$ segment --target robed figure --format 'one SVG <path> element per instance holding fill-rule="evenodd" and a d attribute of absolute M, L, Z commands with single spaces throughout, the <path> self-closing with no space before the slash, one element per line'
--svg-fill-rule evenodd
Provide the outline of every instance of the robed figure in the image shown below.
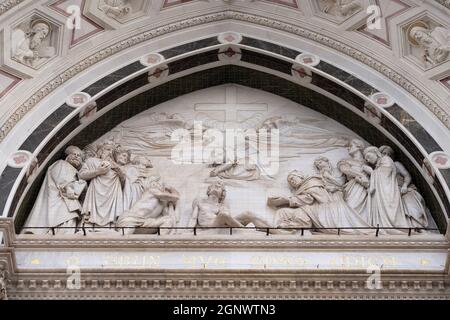
<path fill-rule="evenodd" d="M 80 177 L 88 181 L 90 181 L 83 207 L 83 214 L 86 223 L 101 227 L 112 226 L 116 219 L 123 211 L 123 197 L 120 167 L 115 161 L 113 155 L 116 148 L 112 142 L 107 142 L 99 147 L 98 156 L 87 159 L 80 171 Z"/>
<path fill-rule="evenodd" d="M 354 209 L 357 214 L 367 222 L 369 222 L 369 201 L 368 190 L 370 183 L 370 176 L 373 170 L 365 162 L 363 154 L 364 146 L 364 142 L 358 139 L 352 139 L 349 144 L 348 149 L 350 158 L 339 161 L 337 165 L 339 169 L 346 177 L 348 181 L 343 187 L 344 199 L 351 208 Z"/>
<path fill-rule="evenodd" d="M 369 229 L 370 227 L 353 209 L 346 204 L 341 195 L 334 195 L 327 190 L 326 184 L 321 176 L 306 176 L 295 170 L 288 175 L 288 182 L 294 195 L 288 198 L 276 196 L 268 198 L 268 204 L 275 207 L 288 206 L 290 208 L 283 208 L 276 213 L 281 216 L 278 219 L 281 224 L 285 221 L 297 221 L 298 224 L 290 227 L 301 228 L 319 228 L 322 233 L 334 234 L 338 233 L 338 228 L 350 228 L 341 230 L 341 234 L 363 234 L 370 233 Z"/>
<path fill-rule="evenodd" d="M 81 206 L 79 198 L 86 187 L 86 182 L 78 178 L 78 170 L 82 164 L 82 152 L 78 147 L 71 146 L 66 149 L 67 156 L 66 160 L 59 160 L 49 167 L 35 204 L 25 225 L 24 233 L 46 234 L 53 228 L 54 232 L 60 234 L 67 233 L 75 233 L 78 219 L 80 218 Z M 26 229 L 28 227 L 33 229 Z"/>
<path fill-rule="evenodd" d="M 407 215 L 402 201 L 401 194 L 397 179 L 397 170 L 394 161 L 388 156 L 383 156 L 377 147 L 368 147 L 364 152 L 365 159 L 371 164 L 375 166 L 371 179 L 369 192 L 370 196 L 370 213 L 369 218 L 373 226 L 377 226 L 385 228 L 408 228 L 410 225 L 407 220 Z M 403 231 L 396 229 L 385 229 L 386 233 L 400 233 Z"/>

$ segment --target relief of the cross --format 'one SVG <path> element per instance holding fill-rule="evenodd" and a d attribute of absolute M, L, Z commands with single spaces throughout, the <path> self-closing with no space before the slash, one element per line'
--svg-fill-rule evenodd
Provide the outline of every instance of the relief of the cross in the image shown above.
<path fill-rule="evenodd" d="M 265 103 L 239 103 L 237 95 L 237 87 L 233 86 L 228 86 L 230 87 L 226 87 L 225 102 L 211 103 L 199 103 L 195 104 L 195 111 L 210 112 L 215 112 L 220 111 L 224 113 L 223 122 L 237 122 L 239 112 L 247 111 L 260 112 L 265 111 L 263 112 L 268 112 L 268 105 Z"/>

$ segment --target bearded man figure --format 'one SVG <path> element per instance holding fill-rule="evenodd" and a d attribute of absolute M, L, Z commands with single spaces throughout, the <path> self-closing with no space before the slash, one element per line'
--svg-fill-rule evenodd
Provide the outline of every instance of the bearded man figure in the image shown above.
<path fill-rule="evenodd" d="M 424 60 L 432 65 L 435 65 L 446 61 L 450 54 L 450 30 L 443 27 L 436 27 L 433 29 L 429 29 L 429 27 L 422 23 L 417 25 L 411 28 L 409 32 L 408 37 L 409 41 L 412 45 L 421 47 L 424 51 Z"/>
<path fill-rule="evenodd" d="M 31 23 L 31 29 L 28 33 L 19 28 L 13 31 L 12 38 L 12 54 L 13 58 L 21 63 L 31 67 L 38 67 L 45 59 L 54 55 L 55 51 L 53 47 L 44 47 L 43 42 L 49 35 L 51 32 L 51 25 L 42 20 L 36 20 Z"/>
<path fill-rule="evenodd" d="M 78 220 L 80 219 L 81 206 L 79 198 L 86 187 L 86 181 L 78 179 L 78 170 L 82 167 L 83 161 L 83 153 L 77 146 L 70 146 L 64 151 L 67 156 L 65 160 L 59 160 L 49 167 L 37 199 L 24 228 L 24 233 L 43 234 L 49 233 L 52 228 L 56 233 L 61 234 L 75 233 Z"/>

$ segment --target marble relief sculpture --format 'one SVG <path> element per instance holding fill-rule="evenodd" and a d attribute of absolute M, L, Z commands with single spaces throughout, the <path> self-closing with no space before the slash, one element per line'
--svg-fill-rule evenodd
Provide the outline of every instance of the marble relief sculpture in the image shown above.
<path fill-rule="evenodd" d="M 117 218 L 123 211 L 123 200 L 122 185 L 124 176 L 120 166 L 128 164 L 129 156 L 127 152 L 117 152 L 115 143 L 108 141 L 99 147 L 97 156 L 87 159 L 80 170 L 79 175 L 83 180 L 89 181 L 89 185 L 83 207 L 82 212 L 85 222 L 89 225 L 104 227 L 112 226 Z"/>
<path fill-rule="evenodd" d="M 123 195 L 124 211 L 131 209 L 136 202 L 141 198 L 144 192 L 144 181 L 150 179 L 151 182 L 160 180 L 160 177 L 152 170 L 153 166 L 151 160 L 146 157 L 142 156 L 135 156 L 131 162 L 121 168 L 125 176 L 125 182 L 123 191 Z"/>
<path fill-rule="evenodd" d="M 357 10 L 361 8 L 361 4 L 359 0 L 324 0 L 323 2 L 323 6 L 322 10 L 323 12 L 331 15 L 344 17 L 348 16 Z"/>
<path fill-rule="evenodd" d="M 79 198 L 86 187 L 86 182 L 79 178 L 79 171 L 83 164 L 83 153 L 78 147 L 70 146 L 65 150 L 66 160 L 59 160 L 49 167 L 37 199 L 26 223 L 24 227 L 41 228 L 43 229 L 25 229 L 26 233 L 43 234 L 49 232 L 49 228 L 54 228 L 55 233 L 74 233 L 75 229 L 65 229 L 61 227 L 75 228 L 82 209 Z"/>
<path fill-rule="evenodd" d="M 21 28 L 17 28 L 13 31 L 11 40 L 12 52 L 12 58 L 25 65 L 33 68 L 37 68 L 47 60 L 55 55 L 55 48 L 44 44 L 44 40 L 51 37 L 52 29 L 51 25 L 47 22 L 41 19 L 34 19 L 29 24 L 29 29 L 25 30 Z"/>
<path fill-rule="evenodd" d="M 409 41 L 412 45 L 420 47 L 423 51 L 423 58 L 426 63 L 433 65 L 435 65 L 446 61 L 450 53 L 450 30 L 439 26 L 432 29 L 427 26 L 427 24 L 418 22 L 414 26 L 410 27 L 408 37 Z"/>
<path fill-rule="evenodd" d="M 398 185 L 400 189 L 402 202 L 411 227 L 420 228 L 424 228 L 428 227 L 427 209 L 423 198 L 417 190 L 416 186 L 412 182 L 412 177 L 402 163 L 395 161 L 395 164 L 397 172 L 397 177 Z M 394 159 L 394 152 L 392 148 L 388 146 L 381 146 L 379 149 L 381 153 Z"/>
<path fill-rule="evenodd" d="M 72 146 L 66 149 L 67 157 L 54 163 L 47 172 L 41 189 L 24 227 L 39 227 L 43 229 L 24 229 L 24 233 L 77 233 L 84 225 L 86 230 L 95 230 L 89 236 L 94 236 L 102 231 L 117 235 L 142 233 L 172 235 L 185 228 L 191 235 L 194 227 L 209 229 L 209 234 L 221 234 L 220 228 L 247 228 L 246 233 L 269 232 L 273 234 L 294 234 L 305 228 L 304 233 L 325 234 L 373 235 L 378 226 L 381 234 L 406 234 L 409 228 L 427 228 L 429 224 L 429 212 L 409 173 L 401 163 L 393 160 L 394 152 L 390 146 L 366 147 L 366 143 L 347 130 L 311 112 L 300 114 L 298 104 L 280 117 L 276 112 L 252 119 L 254 133 L 277 131 L 280 138 L 251 140 L 255 135 L 218 146 L 214 151 L 214 157 L 206 157 L 198 161 L 192 152 L 209 150 L 210 129 L 217 128 L 225 139 L 222 128 L 228 128 L 228 122 L 210 121 L 215 127 L 195 125 L 196 114 L 182 113 L 187 105 L 181 104 L 177 112 L 167 113 L 150 110 L 122 123 L 99 139 L 84 147 L 84 151 Z M 256 165 L 248 165 L 248 157 L 261 149 L 274 151 L 276 147 L 278 169 L 267 174 L 259 158 Z M 178 162 L 172 155 L 180 140 L 173 138 L 176 132 L 181 132 L 189 147 L 183 157 L 191 162 Z M 249 122 L 232 122 L 231 129 L 248 129 Z M 253 111 L 244 110 L 242 119 L 249 119 Z M 219 159 L 239 159 L 221 164 Z M 199 196 L 199 190 L 206 190 L 206 197 Z M 202 138 L 197 143 L 192 137 Z M 395 228 L 407 228 L 401 231 Z"/>
<path fill-rule="evenodd" d="M 369 221 L 368 190 L 370 183 L 370 175 L 373 170 L 366 163 L 363 154 L 364 146 L 364 142 L 357 139 L 350 140 L 348 151 L 351 158 L 340 160 L 337 165 L 340 171 L 346 176 L 348 181 L 343 189 L 344 199 L 348 204 L 352 208 L 358 213 L 358 215 L 368 222 Z"/>
<path fill-rule="evenodd" d="M 127 15 L 131 12 L 131 8 L 128 4 L 128 0 L 100 0 L 100 9 L 109 17 L 113 18 L 118 19 L 122 18 Z"/>
<path fill-rule="evenodd" d="M 271 228 L 270 224 L 251 212 L 244 212 L 236 216 L 232 215 L 228 207 L 224 203 L 226 192 L 224 184 L 219 181 L 208 186 L 207 193 L 207 198 L 199 198 L 194 201 L 192 215 L 188 226 L 192 228 L 195 227 L 211 228 L 230 227 L 243 228 L 248 225 L 251 224 L 258 228 Z"/>
<path fill-rule="evenodd" d="M 218 177 L 224 179 L 238 180 L 242 180 L 251 181 L 260 179 L 261 175 L 260 170 L 257 165 L 251 164 L 241 164 L 237 161 L 229 163 L 219 164 L 214 163 L 212 166 L 213 168 L 210 173 L 210 177 Z"/>
<path fill-rule="evenodd" d="M 273 129 L 279 130 L 280 134 L 280 148 L 282 152 L 282 157 L 288 158 L 295 157 L 305 154 L 320 154 L 334 149 L 347 147 L 350 138 L 347 134 L 336 132 L 332 133 L 329 129 L 323 126 L 320 119 L 310 118 L 303 118 L 288 115 L 283 117 L 279 116 L 275 116 L 265 120 L 258 128 L 258 131 L 265 130 L 268 132 Z"/>
<path fill-rule="evenodd" d="M 83 150 L 85 158 L 86 159 L 97 157 L 97 147 L 91 144 L 89 145 L 87 145 Z"/>
<path fill-rule="evenodd" d="M 284 224 L 283 220 L 297 220 L 306 224 L 295 226 L 295 228 L 319 228 L 321 233 L 329 233 L 334 234 L 338 233 L 337 226 L 351 228 L 366 228 L 371 227 L 353 211 L 343 199 L 341 195 L 336 190 L 336 196 L 329 192 L 323 177 L 332 178 L 332 170 L 328 162 L 320 160 L 317 164 L 321 174 L 319 175 L 308 176 L 298 171 L 291 172 L 288 176 L 288 182 L 294 195 L 290 197 L 277 196 L 269 197 L 268 204 L 275 207 L 279 207 L 286 206 L 290 208 L 297 208 L 294 210 L 282 210 L 277 213 L 282 216 L 277 220 Z M 361 234 L 368 233 L 368 230 L 360 229 L 346 229 L 341 231 L 342 234 Z M 329 179 L 336 187 L 336 178 Z"/>
<path fill-rule="evenodd" d="M 389 156 L 381 154 L 378 148 L 372 146 L 364 149 L 364 156 L 367 162 L 374 166 L 374 170 L 371 176 L 369 191 L 370 202 L 369 221 L 372 226 L 379 226 L 385 228 L 406 228 L 410 227 L 405 209 L 401 198 L 401 194 L 397 179 L 397 171 L 395 163 Z M 403 231 L 395 230 L 391 230 L 390 233 L 397 233 Z"/>
<path fill-rule="evenodd" d="M 162 228 L 159 232 L 163 235 L 175 233 L 171 228 L 175 227 L 179 220 L 176 209 L 176 204 L 180 196 L 177 190 L 172 187 L 163 184 L 150 177 L 142 181 L 143 194 L 130 209 L 122 214 L 117 221 L 117 227 L 124 228 L 124 234 L 131 234 L 135 232 L 135 228 L 139 227 L 148 228 Z"/>
<path fill-rule="evenodd" d="M 325 157 L 318 157 L 314 162 L 314 166 L 318 173 L 322 178 L 326 189 L 330 194 L 335 195 L 339 195 L 339 197 L 343 197 L 342 189 L 346 181 L 345 177 L 341 171 L 337 168 L 333 168 L 331 164 L 329 159 Z"/>
<path fill-rule="evenodd" d="M 348 154 L 352 157 L 338 161 L 336 168 L 327 157 L 320 156 L 315 159 L 313 165 L 315 173 L 310 175 L 296 170 L 289 173 L 287 180 L 293 196 L 276 195 L 268 197 L 267 206 L 275 208 L 274 225 L 250 210 L 234 216 L 224 202 L 226 195 L 225 184 L 219 180 L 210 184 L 207 189 L 207 198 L 198 198 L 194 200 L 188 228 L 243 228 L 252 224 L 256 230 L 269 228 L 271 234 L 284 234 L 295 233 L 302 228 L 321 233 L 336 234 L 339 228 L 341 234 L 370 234 L 370 227 L 391 228 L 380 232 L 391 234 L 401 234 L 407 231 L 394 228 L 428 228 L 427 210 L 423 199 L 412 182 L 410 174 L 401 163 L 393 161 L 394 150 L 388 146 L 364 148 L 364 143 L 356 138 L 349 142 Z M 178 204 L 182 195 L 178 190 L 163 183 L 148 157 L 134 154 L 111 141 L 107 140 L 96 148 L 91 145 L 86 148 L 92 152 L 88 156 L 76 146 L 66 148 L 66 159 L 55 162 L 48 170 L 40 192 L 25 227 L 41 227 L 42 229 L 25 229 L 26 233 L 44 234 L 52 230 L 57 234 L 75 233 L 78 225 L 97 226 L 123 229 L 125 234 L 134 234 L 138 228 L 144 228 L 151 234 L 161 227 L 160 234 L 174 234 L 179 222 Z M 88 181 L 89 183 L 84 202 L 80 201 Z M 221 233 L 216 230 L 212 233 Z"/>

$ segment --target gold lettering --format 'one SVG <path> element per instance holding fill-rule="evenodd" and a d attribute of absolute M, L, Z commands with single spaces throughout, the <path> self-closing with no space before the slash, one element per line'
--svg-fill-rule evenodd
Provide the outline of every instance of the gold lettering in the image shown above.
<path fill-rule="evenodd" d="M 145 267 L 158 267 L 160 264 L 160 256 L 139 256 L 135 255 L 133 256 L 117 255 L 112 256 L 106 256 L 104 261 L 106 266 L 115 267 L 124 267 L 128 266 Z"/>
<path fill-rule="evenodd" d="M 225 257 L 219 256 L 191 256 L 183 255 L 183 262 L 186 267 L 209 268 L 207 267 L 214 266 L 222 266 L 226 264 L 226 260 Z"/>
<path fill-rule="evenodd" d="M 294 266 L 299 267 L 307 265 L 307 260 L 302 257 L 282 256 L 252 256 L 250 259 L 250 264 L 256 267 L 287 267 Z"/>
<path fill-rule="evenodd" d="M 384 257 L 383 261 L 384 265 L 390 266 L 394 267 L 397 266 L 397 257 L 393 256 L 386 256 L 388 257 Z"/>

